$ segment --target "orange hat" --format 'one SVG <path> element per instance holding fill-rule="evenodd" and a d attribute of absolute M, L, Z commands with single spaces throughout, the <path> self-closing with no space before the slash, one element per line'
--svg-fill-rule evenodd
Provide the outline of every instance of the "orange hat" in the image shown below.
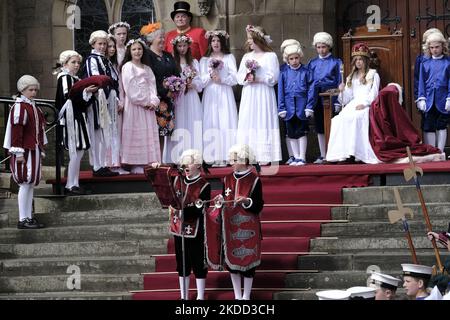
<path fill-rule="evenodd" d="M 368 46 L 364 43 L 356 43 L 352 48 L 352 53 L 351 55 L 352 57 L 357 56 L 364 56 L 370 58 L 370 50 Z"/>
<path fill-rule="evenodd" d="M 142 26 L 141 31 L 140 29 L 140 34 L 144 36 L 145 36 L 154 32 L 155 31 L 160 30 L 162 26 L 160 22 L 155 22 L 157 23 L 150 23 L 146 25 Z"/>

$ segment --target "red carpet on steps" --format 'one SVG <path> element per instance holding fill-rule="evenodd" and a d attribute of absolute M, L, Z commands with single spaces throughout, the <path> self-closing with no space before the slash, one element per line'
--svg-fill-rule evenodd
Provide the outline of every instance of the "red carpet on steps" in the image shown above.
<path fill-rule="evenodd" d="M 265 204 L 282 204 L 278 207 L 265 207 L 261 214 L 263 235 L 262 248 L 262 262 L 255 277 L 252 299 L 268 300 L 273 298 L 273 293 L 285 287 L 286 272 L 298 269 L 298 254 L 308 252 L 310 239 L 315 237 L 319 237 L 321 233 L 321 222 L 307 222 L 307 220 L 330 220 L 331 216 L 331 207 L 289 207 L 288 204 L 342 204 L 342 187 L 361 187 L 369 185 L 369 176 L 364 172 L 345 174 L 344 170 L 337 170 L 341 167 L 347 170 L 353 166 L 307 166 L 310 171 L 296 170 L 283 166 L 278 174 L 274 176 L 262 176 L 263 191 Z M 133 300 L 160 300 L 180 298 L 178 276 L 175 272 L 176 264 L 174 254 L 174 241 L 170 236 L 167 247 L 167 255 L 155 256 L 155 273 L 144 275 L 144 285 L 143 292 L 133 293 Z M 206 299 L 234 299 L 231 282 L 228 272 L 209 272 L 206 285 L 207 290 L 205 294 Z M 191 275 L 190 298 L 196 298 L 195 277 Z M 213 169 L 213 174 L 217 178 L 228 172 L 229 169 Z M 220 191 L 214 189 L 213 196 Z M 306 220 L 299 222 L 295 220 Z"/>

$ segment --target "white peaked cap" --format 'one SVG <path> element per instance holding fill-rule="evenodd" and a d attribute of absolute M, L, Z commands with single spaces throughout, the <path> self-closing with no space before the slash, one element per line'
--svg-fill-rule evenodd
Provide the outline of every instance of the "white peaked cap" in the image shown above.
<path fill-rule="evenodd" d="M 435 286 L 430 293 L 430 295 L 429 296 L 424 299 L 426 300 L 442 300 L 443 298 L 443 297 L 437 286 Z"/>
<path fill-rule="evenodd" d="M 405 276 L 409 276 L 421 278 L 431 278 L 432 272 L 432 267 L 427 266 L 423 265 L 411 264 L 402 264 L 403 274 Z"/>
<path fill-rule="evenodd" d="M 375 298 L 376 289 L 371 287 L 355 286 L 357 287 L 352 287 L 346 290 L 352 295 L 349 297 L 353 298 L 360 297 L 364 299 L 368 299 Z"/>
<path fill-rule="evenodd" d="M 319 32 L 314 35 L 313 42 L 313 46 L 316 46 L 316 44 L 321 43 L 323 43 L 327 45 L 331 48 L 333 47 L 333 40 L 332 36 L 328 33 L 324 32 Z"/>
<path fill-rule="evenodd" d="M 287 39 L 285 40 L 284 40 L 280 47 L 281 54 L 282 53 L 283 53 L 285 48 L 288 46 L 295 45 L 299 46 L 301 45 L 300 42 L 294 39 Z"/>
<path fill-rule="evenodd" d="M 315 292 L 319 300 L 349 300 L 351 293 L 343 290 L 326 290 L 324 291 Z"/>
<path fill-rule="evenodd" d="M 373 272 L 371 276 L 371 283 L 383 287 L 394 289 L 398 288 L 398 286 L 401 281 L 400 279 L 393 277 L 389 275 L 376 272 Z"/>
<path fill-rule="evenodd" d="M 23 92 L 27 87 L 35 85 L 39 90 L 40 88 L 40 84 L 36 78 L 30 75 L 23 75 L 17 82 L 17 89 L 19 92 Z"/>
<path fill-rule="evenodd" d="M 202 155 L 200 151 L 195 149 L 188 149 L 190 150 L 185 150 L 182 154 L 180 158 L 180 165 L 199 164 L 200 166 L 203 162 L 203 160 Z"/>
<path fill-rule="evenodd" d="M 445 294 L 442 299 L 443 300 L 450 300 L 450 291 L 449 293 Z"/>

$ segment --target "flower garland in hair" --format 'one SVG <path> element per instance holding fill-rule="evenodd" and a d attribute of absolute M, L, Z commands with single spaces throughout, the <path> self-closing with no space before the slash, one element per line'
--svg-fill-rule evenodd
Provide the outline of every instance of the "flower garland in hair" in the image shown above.
<path fill-rule="evenodd" d="M 266 35 L 261 31 L 257 29 L 256 28 L 255 26 L 251 25 L 247 25 L 246 30 L 246 32 L 250 33 L 251 32 L 255 33 L 265 40 L 266 43 L 269 44 L 273 42 L 270 36 L 271 35 Z"/>
<path fill-rule="evenodd" d="M 189 36 L 182 34 L 183 35 L 179 35 L 172 40 L 171 43 L 173 45 L 177 45 L 179 43 L 188 43 L 186 44 L 191 45 L 193 41 Z"/>
<path fill-rule="evenodd" d="M 137 42 L 141 43 L 144 48 L 146 47 L 146 45 L 144 41 L 142 39 L 139 38 L 135 39 L 129 40 L 127 44 L 126 43 L 126 48 L 130 47 L 132 45 Z"/>
<path fill-rule="evenodd" d="M 127 29 L 127 31 L 129 31 L 131 27 L 130 26 L 127 22 L 119 22 L 115 23 L 108 28 L 108 33 L 112 35 L 114 34 L 115 29 L 123 27 Z"/>
<path fill-rule="evenodd" d="M 212 31 L 207 31 L 205 34 L 205 38 L 208 39 L 215 36 L 220 36 L 226 38 L 224 39 L 229 39 L 229 34 L 224 30 L 216 30 Z"/>

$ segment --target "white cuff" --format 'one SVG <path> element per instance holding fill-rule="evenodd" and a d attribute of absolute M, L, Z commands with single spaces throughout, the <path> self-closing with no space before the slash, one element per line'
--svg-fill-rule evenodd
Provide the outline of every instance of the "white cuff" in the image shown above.
<path fill-rule="evenodd" d="M 426 98 L 424 97 L 419 97 L 417 101 L 417 102 L 422 100 L 425 101 L 426 101 Z"/>
<path fill-rule="evenodd" d="M 87 89 L 84 89 L 83 92 L 83 100 L 87 102 L 91 99 L 92 95 L 92 92 L 87 92 Z"/>
<path fill-rule="evenodd" d="M 249 209 L 253 204 L 253 202 L 251 198 L 247 198 L 248 201 L 249 199 L 250 203 L 247 207 L 244 203 L 242 203 L 242 207 L 245 209 Z"/>
<path fill-rule="evenodd" d="M 9 150 L 10 153 L 15 155 L 16 156 L 20 157 L 21 155 L 22 157 L 25 151 L 23 148 L 15 147 L 11 147 Z"/>

